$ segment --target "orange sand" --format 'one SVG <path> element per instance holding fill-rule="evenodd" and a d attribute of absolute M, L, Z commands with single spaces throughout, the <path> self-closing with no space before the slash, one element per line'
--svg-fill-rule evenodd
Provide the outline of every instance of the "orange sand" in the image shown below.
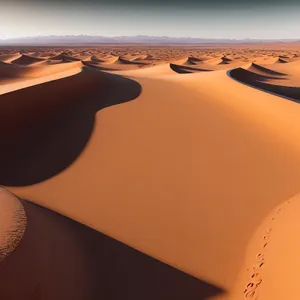
<path fill-rule="evenodd" d="M 73 219 L 199 279 L 212 287 L 211 293 L 197 295 L 198 299 L 282 299 L 285 290 L 285 299 L 294 299 L 299 292 L 298 285 L 291 287 L 289 282 L 279 285 L 282 280 L 290 280 L 274 273 L 277 268 L 284 273 L 287 267 L 278 260 L 282 248 L 288 256 L 287 263 L 296 262 L 298 226 L 293 226 L 296 222 L 298 204 L 287 210 L 274 228 L 274 242 L 267 248 L 270 264 L 265 253 L 262 267 L 259 237 L 265 228 L 263 222 L 272 211 L 300 191 L 300 144 L 297 130 L 300 126 L 299 91 L 300 87 L 299 50 L 279 46 L 270 50 L 261 50 L 249 47 L 232 49 L 148 48 L 87 48 L 82 61 L 70 62 L 63 61 L 61 52 L 52 53 L 56 64 L 51 63 L 51 57 L 37 64 L 24 66 L 38 71 L 53 67 L 49 80 L 42 76 L 36 76 L 35 81 L 24 89 L 23 80 L 1 84 L 0 133 L 7 142 L 0 148 L 0 163 L 9 171 L 0 173 L 0 183 L 6 186 L 17 195 Z M 69 69 L 75 74 L 62 75 L 54 67 L 81 63 Z M 250 282 L 252 274 L 249 270 L 258 260 L 259 271 Z M 84 49 L 75 48 L 69 56 L 78 57 Z M 167 299 L 160 296 L 153 294 L 155 299 Z M 289 274 L 295 277 L 296 267 Z M 280 244 L 284 240 L 284 245 L 292 245 L 281 248 Z M 294 232 L 286 237 L 285 231 Z M 4 61 L 14 67 L 15 63 Z"/>

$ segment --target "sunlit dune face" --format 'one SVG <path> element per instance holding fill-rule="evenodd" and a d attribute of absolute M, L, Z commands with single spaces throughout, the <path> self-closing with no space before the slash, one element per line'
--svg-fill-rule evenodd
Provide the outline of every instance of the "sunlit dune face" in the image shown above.
<path fill-rule="evenodd" d="M 10 193 L 6 190 L 0 188 L 0 262 L 4 260 L 11 252 L 13 252 L 20 242 L 25 232 L 27 223 L 26 214 L 24 210 L 22 203 L 17 199 L 17 197 Z"/>
<path fill-rule="evenodd" d="M 266 229 L 260 225 L 271 210 L 299 192 L 300 171 L 298 130 L 300 126 L 300 48 L 284 45 L 268 45 L 265 49 L 260 45 L 228 47 L 180 46 L 103 45 L 98 47 L 14 47 L 0 48 L 0 130 L 3 143 L 0 148 L 0 167 L 7 172 L 0 172 L 0 183 L 22 199 L 0 189 L 0 285 L 5 286 L 0 292 L 0 300 L 32 300 L 33 293 L 38 293 L 37 299 L 122 299 L 190 299 L 233 299 L 254 299 L 259 292 L 262 299 L 294 299 L 298 292 L 286 296 L 268 296 L 274 282 L 273 270 L 284 267 L 276 263 L 282 248 L 263 241 L 264 235 L 259 236 L 259 243 L 252 237 Z M 195 278 L 197 285 L 194 291 L 184 280 L 163 272 L 164 267 L 151 267 L 153 257 L 157 266 L 163 263 Z M 285 228 L 285 218 L 272 233 L 272 238 L 278 236 L 278 245 L 291 231 L 296 236 L 296 231 Z M 273 263 L 261 260 L 265 250 L 273 253 Z M 289 280 L 286 290 L 292 290 Z M 16 282 L 24 284 L 15 289 Z"/>

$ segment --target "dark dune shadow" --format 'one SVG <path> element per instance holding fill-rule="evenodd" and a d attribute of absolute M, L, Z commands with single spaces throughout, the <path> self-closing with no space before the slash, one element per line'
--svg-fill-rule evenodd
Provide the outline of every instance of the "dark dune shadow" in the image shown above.
<path fill-rule="evenodd" d="M 107 64 L 93 63 L 82 61 L 83 65 L 87 66 L 91 68 L 97 69 L 101 71 L 118 71 L 121 69 L 117 67 L 121 65 L 119 64 Z M 145 67 L 147 67 L 147 64 L 140 64 L 134 63 L 136 64 L 124 64 L 130 66 L 135 65 L 133 66 L 137 69 Z M 111 66 L 113 67 L 110 67 Z"/>
<path fill-rule="evenodd" d="M 11 64 L 3 62 L 0 61 L 0 79 L 3 79 L 8 78 L 12 79 L 16 78 L 21 77 L 24 75 L 30 70 L 28 66 L 16 65 Z"/>
<path fill-rule="evenodd" d="M 234 74 L 238 77 L 246 81 L 258 81 L 265 82 L 269 80 L 286 80 L 286 78 L 282 77 L 274 77 L 273 75 L 269 75 L 265 74 L 265 75 L 258 73 L 257 73 L 254 71 L 248 70 L 241 68 L 237 68 L 233 70 L 230 72 Z M 236 70 L 238 71 L 235 71 Z"/>
<path fill-rule="evenodd" d="M 295 102 L 300 103 L 300 87 L 292 87 L 276 85 L 268 83 L 262 82 L 271 79 L 276 79 L 273 77 L 269 77 L 257 74 L 241 68 L 237 68 L 232 70 L 227 73 L 232 78 L 247 85 L 257 88 L 263 91 L 268 92 Z"/>
<path fill-rule="evenodd" d="M 187 74 L 195 72 L 210 72 L 211 70 L 204 69 L 192 67 L 184 66 L 182 66 L 170 63 L 170 68 L 177 73 L 182 74 Z"/>
<path fill-rule="evenodd" d="M 19 58 L 16 59 L 12 61 L 13 64 L 22 65 L 30 65 L 36 63 L 45 61 L 45 59 L 36 57 L 29 56 L 24 54 L 25 55 L 23 55 Z"/>
<path fill-rule="evenodd" d="M 105 235 L 60 215 L 29 202 L 23 201 L 28 221 L 27 229 L 22 240 L 14 252 L 9 255 L 4 262 L 0 264 L 0 300 L 40 300 L 44 299 L 67 300 L 122 300 L 196 300 L 205 299 L 225 292 L 220 288 L 195 278 L 163 263 Z"/>
<path fill-rule="evenodd" d="M 192 73 L 192 71 L 186 68 L 184 68 L 178 65 L 170 63 L 170 68 L 175 72 L 181 74 L 187 74 Z"/>
<path fill-rule="evenodd" d="M 57 60 L 65 62 L 80 61 L 80 59 L 75 57 L 73 57 L 69 55 L 64 54 L 61 54 L 54 56 L 49 59 L 53 60 Z"/>
<path fill-rule="evenodd" d="M 278 72 L 273 70 L 262 66 L 254 63 L 252 63 L 252 67 L 253 67 L 267 74 L 272 75 L 285 76 L 288 75 L 280 72 Z"/>
<path fill-rule="evenodd" d="M 119 58 L 116 62 L 113 63 L 116 64 L 120 63 L 122 64 L 126 64 L 141 65 L 145 65 L 145 63 L 132 60 L 128 60 L 120 57 Z"/>
<path fill-rule="evenodd" d="M 94 127 L 95 114 L 100 110 L 106 107 L 126 102 L 137 98 L 141 92 L 141 87 L 137 82 L 120 76 L 103 73 L 84 67 L 82 72 L 76 75 L 9 93 L 0 96 L 0 134 L 1 138 L 0 157 L 0 184 L 8 186 L 24 186 L 34 184 L 50 178 L 63 170 L 73 163 L 83 150 L 89 139 Z"/>

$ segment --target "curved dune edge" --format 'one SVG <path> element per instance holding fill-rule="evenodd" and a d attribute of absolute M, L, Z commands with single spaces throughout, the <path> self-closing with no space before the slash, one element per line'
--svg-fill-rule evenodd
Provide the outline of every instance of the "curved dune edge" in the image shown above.
<path fill-rule="evenodd" d="M 101 110 L 110 106 L 116 105 L 133 100 L 141 94 L 141 86 L 134 81 L 117 75 L 112 75 L 85 67 L 78 74 L 16 91 L 1 96 L 0 123 L 0 135 L 6 142 L 0 149 L 0 166 L 7 171 L 0 173 L 0 182 L 4 185 L 30 185 L 44 181 L 60 173 L 74 163 L 86 146 L 90 139 L 95 125 L 95 115 Z"/>
<path fill-rule="evenodd" d="M 26 88 L 32 86 L 52 81 L 64 78 L 73 76 L 81 72 L 82 70 L 82 65 L 81 65 L 68 69 L 70 70 L 60 72 L 31 79 L 29 78 L 17 80 L 16 82 L 9 83 L 2 85 L 0 85 L 0 95 L 1 95 L 18 90 Z"/>
<path fill-rule="evenodd" d="M 98 69 L 102 71 L 114 72 L 132 70 L 151 67 L 154 65 L 150 63 L 145 61 L 136 61 L 131 59 L 127 59 L 123 57 L 117 57 L 113 58 L 100 60 L 99 58 L 94 58 L 89 61 L 83 61 L 83 64 L 90 67 Z"/>
<path fill-rule="evenodd" d="M 13 54 L 4 54 L 0 55 L 0 61 L 8 63 L 11 63 L 12 61 L 17 59 L 21 57 L 22 55 L 19 53 L 15 53 Z"/>
<path fill-rule="evenodd" d="M 47 60 L 45 58 L 41 58 L 32 56 L 25 54 L 24 54 L 14 60 L 10 61 L 12 64 L 23 65 L 34 65 L 39 64 Z"/>
<path fill-rule="evenodd" d="M 141 294 L 143 300 L 164 300 L 168 299 L 177 300 L 187 299 L 192 300 L 207 299 L 224 293 L 223 289 L 205 280 L 197 279 L 182 272 L 129 247 L 116 240 L 54 212 L 25 200 L 21 200 L 27 213 L 28 224 L 25 235 L 17 249 L 0 266 L 1 300 L 10 300 L 14 299 L 30 300 L 37 299 L 76 300 L 103 299 L 124 299 L 141 300 Z"/>
<path fill-rule="evenodd" d="M 14 188 L 18 195 L 50 208 L 109 235 L 137 249 L 188 273 L 231 291 L 246 246 L 255 229 L 272 207 L 299 188 L 298 145 L 294 128 L 300 125 L 290 123 L 291 112 L 295 112 L 295 120 L 299 120 L 296 104 L 266 94 L 233 81 L 223 72 L 167 77 L 175 83 L 166 80 L 138 79 L 144 90 L 138 101 L 118 106 L 99 112 L 96 117 L 96 127 L 83 155 L 64 172 L 49 180 L 33 186 Z M 256 213 L 249 217 L 249 206 Z M 166 90 L 170 92 L 169 97 L 164 97 Z M 279 111 L 283 119 L 278 122 Z M 165 122 L 158 122 L 162 117 Z"/>
<path fill-rule="evenodd" d="M 297 192 L 299 185 L 299 146 L 297 134 L 299 109 L 296 104 L 248 87 L 230 79 L 224 71 L 199 74 L 169 76 L 176 84 L 161 80 L 139 78 L 143 91 L 138 101 L 110 108 L 97 113 L 95 130 L 84 152 L 68 169 L 49 180 L 33 186 L 16 188 L 18 194 L 66 215 L 114 237 L 146 253 L 225 289 L 230 289 L 244 252 L 244 246 L 252 235 L 253 231 L 273 206 Z M 17 92 L 15 98 L 21 97 Z"/>
<path fill-rule="evenodd" d="M 144 67 L 146 68 L 141 68 L 133 70 L 125 70 L 115 71 L 111 73 L 117 74 L 134 78 L 145 78 L 149 77 L 158 78 L 159 76 L 166 75 L 179 75 L 171 69 L 169 63 L 165 62 L 154 66 Z"/>
<path fill-rule="evenodd" d="M 44 62 L 36 66 L 20 66 L 3 62 L 0 61 L 0 80 L 7 79 L 8 83 L 10 81 L 17 80 L 24 80 L 29 79 L 38 78 L 63 72 L 76 68 L 83 66 L 82 62 L 72 62 L 61 64 L 49 64 L 49 62 Z"/>
<path fill-rule="evenodd" d="M 26 213 L 22 204 L 20 200 L 15 196 L 8 191 L 0 187 L 0 263 L 4 261 L 17 247 L 22 239 L 25 233 L 27 225 L 27 220 Z"/>
<path fill-rule="evenodd" d="M 256 73 L 269 76 L 287 76 L 287 74 L 279 72 L 277 72 L 271 69 L 272 68 L 267 68 L 253 62 L 247 69 Z"/>
<path fill-rule="evenodd" d="M 190 57 L 185 60 L 178 61 L 176 62 L 172 62 L 170 63 L 170 67 L 175 73 L 184 74 L 194 73 L 201 72 L 207 72 L 225 70 L 241 67 L 247 68 L 249 67 L 249 63 L 242 60 L 232 60 L 228 58 L 225 57 L 221 59 L 221 62 L 217 63 L 210 63 L 206 61 L 208 60 L 202 60 Z"/>
<path fill-rule="evenodd" d="M 272 77 L 276 75 L 262 75 L 261 73 L 257 73 L 252 70 L 252 71 L 240 67 L 238 68 L 232 69 L 227 72 L 227 75 L 232 79 L 236 81 L 259 90 L 291 101 L 300 102 L 300 87 L 296 86 L 281 85 L 277 82 L 282 78 Z"/>
<path fill-rule="evenodd" d="M 296 299 L 300 292 L 300 287 L 298 283 L 298 274 L 300 266 L 300 259 L 299 255 L 300 249 L 300 243 L 298 237 L 300 233 L 300 226 L 299 222 L 300 214 L 300 195 L 298 194 L 275 208 L 257 229 L 248 245 L 244 265 L 238 279 L 232 296 L 234 300 L 243 299 L 250 299 L 254 300 L 267 299 L 281 300 L 282 299 Z"/>

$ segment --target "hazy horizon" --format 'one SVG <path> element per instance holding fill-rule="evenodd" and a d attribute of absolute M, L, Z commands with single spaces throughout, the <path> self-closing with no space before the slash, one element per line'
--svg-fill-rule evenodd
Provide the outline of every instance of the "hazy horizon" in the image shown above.
<path fill-rule="evenodd" d="M 3 26 L 0 27 L 0 39 L 58 35 L 84 35 L 112 37 L 117 36 L 134 36 L 138 35 L 221 39 L 299 39 L 300 35 L 298 31 L 300 20 L 298 16 L 300 5 L 296 0 L 289 0 L 285 2 L 266 0 L 241 1 L 235 0 L 223 1 L 219 0 L 211 1 L 202 0 L 198 1 L 187 0 L 183 2 L 168 0 L 160 3 L 156 0 L 152 1 L 118 0 L 113 2 L 104 0 L 98 1 L 88 0 L 84 2 L 80 1 L 37 1 L 33 0 L 13 1 L 8 2 L 0 0 L 0 14 Z"/>

